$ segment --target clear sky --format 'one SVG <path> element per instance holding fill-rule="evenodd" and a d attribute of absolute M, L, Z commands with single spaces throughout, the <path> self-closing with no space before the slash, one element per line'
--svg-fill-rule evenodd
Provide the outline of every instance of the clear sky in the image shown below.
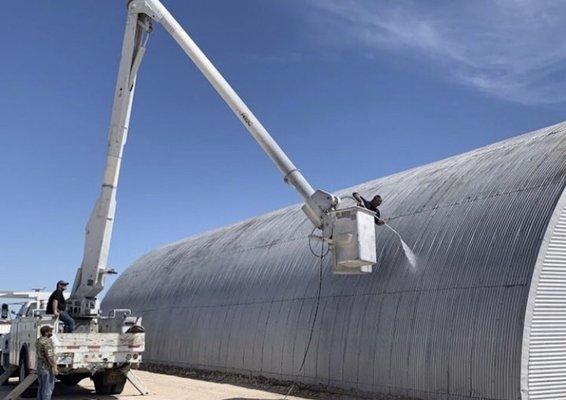
<path fill-rule="evenodd" d="M 564 2 L 531 0 L 465 1 L 249 0 L 163 0 L 166 5 L 316 187 L 335 190 L 454 155 L 566 119 Z M 105 156 L 107 133 L 125 18 L 125 0 L 68 0 L 36 1 L 4 0 L 0 39 L 0 211 L 0 289 L 51 288 L 58 278 L 72 280 L 82 257 L 84 226 L 98 193 Z M 282 182 L 281 176 L 214 91 L 162 28 L 156 25 L 140 73 L 118 196 L 118 208 L 109 264 L 121 272 L 137 258 L 157 246 L 298 202 L 298 196 Z"/>

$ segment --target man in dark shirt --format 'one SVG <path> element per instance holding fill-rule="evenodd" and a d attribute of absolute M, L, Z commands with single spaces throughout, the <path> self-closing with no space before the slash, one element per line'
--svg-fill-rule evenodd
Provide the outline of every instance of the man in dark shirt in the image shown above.
<path fill-rule="evenodd" d="M 358 206 L 365 208 L 375 213 L 375 224 L 380 226 L 386 224 L 380 217 L 380 212 L 378 208 L 382 203 L 382 199 L 380 195 L 375 195 L 371 201 L 368 201 L 364 198 L 358 193 L 354 192 L 352 196 L 358 202 Z"/>
<path fill-rule="evenodd" d="M 58 318 L 64 325 L 64 333 L 73 333 L 75 326 L 75 322 L 66 310 L 66 301 L 63 292 L 67 289 L 68 282 L 61 280 L 57 284 L 57 288 L 51 295 L 48 300 L 47 308 L 46 313 L 55 317 L 53 318 Z"/>

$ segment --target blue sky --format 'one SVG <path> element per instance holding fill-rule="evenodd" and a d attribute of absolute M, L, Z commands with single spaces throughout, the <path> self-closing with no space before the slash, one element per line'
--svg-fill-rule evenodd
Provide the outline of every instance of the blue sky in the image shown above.
<path fill-rule="evenodd" d="M 297 0 L 275 1 L 167 0 L 163 1 L 314 185 L 331 191 L 417 166 L 564 120 L 566 96 L 564 27 L 565 7 L 555 1 L 511 0 L 463 2 L 443 1 Z M 28 2 L 5 0 L 0 31 L 0 163 L 2 226 L 0 233 L 0 289 L 51 288 L 58 278 L 72 280 L 82 257 L 84 226 L 99 189 L 105 154 L 109 118 L 125 19 L 125 1 L 97 0 Z M 110 265 L 122 271 L 137 258 L 156 246 L 298 202 L 297 197 L 213 90 L 162 28 L 156 25 L 140 73 L 118 196 L 118 207 L 110 260 Z"/>

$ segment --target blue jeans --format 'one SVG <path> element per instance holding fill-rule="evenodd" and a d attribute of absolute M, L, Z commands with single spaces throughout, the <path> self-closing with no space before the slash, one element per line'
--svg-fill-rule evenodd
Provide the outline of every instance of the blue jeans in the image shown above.
<path fill-rule="evenodd" d="M 51 400 L 52 394 L 55 384 L 55 377 L 52 370 L 48 367 L 38 365 L 37 372 L 38 377 L 38 381 L 37 400 Z"/>
<path fill-rule="evenodd" d="M 75 327 L 75 322 L 73 318 L 65 311 L 61 311 L 59 314 L 59 319 L 64 325 L 64 332 L 67 333 L 71 333 L 74 331 Z"/>

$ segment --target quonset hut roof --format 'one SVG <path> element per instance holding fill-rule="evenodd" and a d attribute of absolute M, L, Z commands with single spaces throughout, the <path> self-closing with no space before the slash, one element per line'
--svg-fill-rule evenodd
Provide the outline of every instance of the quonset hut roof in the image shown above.
<path fill-rule="evenodd" d="M 566 397 L 566 195 L 566 123 L 562 123 L 435 163 L 356 186 L 343 192 L 379 193 L 385 198 L 381 213 L 415 251 L 419 264 L 412 270 L 396 237 L 387 229 L 377 228 L 378 263 L 371 275 L 339 276 L 330 274 L 330 256 L 325 261 L 320 309 L 305 367 L 297 379 L 304 383 L 369 393 L 397 395 L 426 399 L 554 399 Z M 297 205 L 165 246 L 142 256 L 115 282 L 103 302 L 103 309 L 129 308 L 142 317 L 147 328 L 145 362 L 166 365 L 262 376 L 293 381 L 302 361 L 314 313 L 318 283 L 318 260 L 309 252 L 307 237 L 312 228 Z"/>

